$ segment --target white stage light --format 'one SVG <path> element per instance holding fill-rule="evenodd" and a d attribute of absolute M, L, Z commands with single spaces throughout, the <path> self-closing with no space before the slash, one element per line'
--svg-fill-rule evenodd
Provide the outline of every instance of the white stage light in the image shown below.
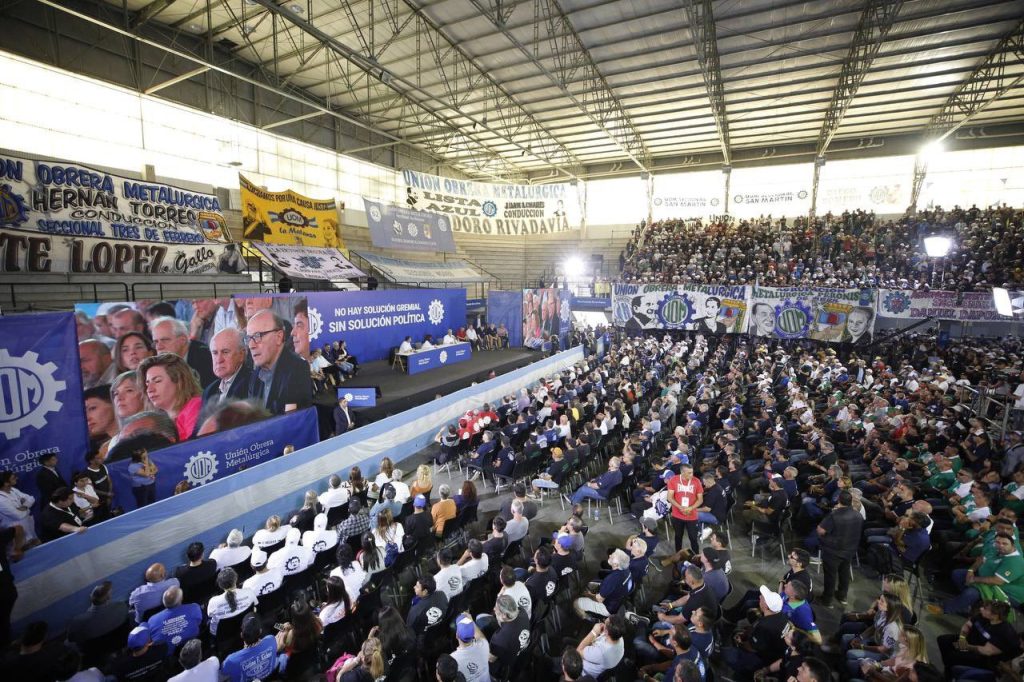
<path fill-rule="evenodd" d="M 933 236 L 924 238 L 924 244 L 927 255 L 933 258 L 942 258 L 947 256 L 952 246 L 952 241 L 949 237 L 943 236 Z"/>
<path fill-rule="evenodd" d="M 1008 290 L 1004 288 L 993 287 L 992 293 L 995 307 L 999 315 L 1007 317 L 1013 317 L 1013 307 Z"/>
<path fill-rule="evenodd" d="M 579 257 L 573 256 L 567 259 L 563 264 L 563 268 L 567 278 L 571 280 L 581 277 L 584 273 L 584 263 Z"/>
<path fill-rule="evenodd" d="M 935 141 L 925 145 L 920 149 L 919 154 L 922 157 L 928 160 L 932 160 L 943 152 L 945 151 L 944 144 L 940 141 Z"/>

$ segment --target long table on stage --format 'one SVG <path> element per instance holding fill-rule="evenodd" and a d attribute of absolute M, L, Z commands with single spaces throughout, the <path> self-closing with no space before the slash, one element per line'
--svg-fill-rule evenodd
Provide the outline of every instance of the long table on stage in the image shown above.
<path fill-rule="evenodd" d="M 471 350 L 471 344 L 463 342 L 454 344 L 438 346 L 428 350 L 417 350 L 410 353 L 397 354 L 403 359 L 406 373 L 412 375 L 438 368 L 444 366 L 467 361 L 472 357 Z"/>

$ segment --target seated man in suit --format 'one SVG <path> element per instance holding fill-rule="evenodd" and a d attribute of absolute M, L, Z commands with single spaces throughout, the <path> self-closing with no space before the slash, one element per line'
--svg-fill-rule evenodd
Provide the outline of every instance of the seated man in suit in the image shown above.
<path fill-rule="evenodd" d="M 306 407 L 312 403 L 312 390 L 308 363 L 295 353 L 287 337 L 283 320 L 269 309 L 263 309 L 248 319 L 246 330 L 246 341 L 254 364 L 254 372 L 250 386 L 250 393 L 261 398 L 266 409 L 274 414 L 281 414 L 285 412 Z M 258 391 L 255 378 L 262 382 L 262 390 Z"/>
<path fill-rule="evenodd" d="M 200 424 L 220 405 L 228 402 L 239 401 L 262 395 L 263 387 L 259 379 L 253 376 L 252 368 L 246 363 L 247 357 L 243 335 L 240 330 L 233 328 L 225 328 L 211 338 L 210 352 L 212 356 L 213 372 L 217 379 L 204 388 Z"/>

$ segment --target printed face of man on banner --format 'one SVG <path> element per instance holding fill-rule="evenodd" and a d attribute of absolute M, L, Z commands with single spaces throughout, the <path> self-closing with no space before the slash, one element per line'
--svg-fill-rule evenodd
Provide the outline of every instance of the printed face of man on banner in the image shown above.
<path fill-rule="evenodd" d="M 766 303 L 759 302 L 754 304 L 752 314 L 752 332 L 754 336 L 765 337 L 769 337 L 774 335 L 776 321 L 775 312 L 772 306 Z"/>

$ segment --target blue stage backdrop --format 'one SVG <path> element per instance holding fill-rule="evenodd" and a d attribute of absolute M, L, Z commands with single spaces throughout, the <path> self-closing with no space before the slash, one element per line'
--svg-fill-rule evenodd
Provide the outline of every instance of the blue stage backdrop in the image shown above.
<path fill-rule="evenodd" d="M 489 290 L 487 297 L 487 323 L 496 325 L 504 324 L 508 330 L 509 334 L 510 347 L 515 348 L 523 346 L 523 291 L 507 291 Z"/>
<path fill-rule="evenodd" d="M 45 453 L 57 453 L 59 473 L 69 482 L 73 471 L 85 467 L 84 454 L 89 447 L 84 411 L 75 319 L 73 313 L 30 314 L 0 317 L 0 470 L 16 471 L 18 489 L 37 498 L 35 513 L 46 501 L 40 500 L 35 480 L 39 457 Z"/>
<path fill-rule="evenodd" d="M 156 499 L 161 500 L 173 497 L 179 485 L 185 491 L 252 467 L 268 460 L 281 456 L 285 447 L 290 445 L 297 450 L 319 442 L 318 424 L 315 408 L 307 408 L 148 453 L 149 459 L 158 467 Z M 131 477 L 128 471 L 129 459 L 107 463 L 115 493 L 115 503 L 126 511 L 136 509 L 136 503 L 131 488 Z"/>
<path fill-rule="evenodd" d="M 342 340 L 346 341 L 348 352 L 362 362 L 388 358 L 390 349 L 398 346 L 406 336 L 412 336 L 414 342 L 422 342 L 425 334 L 432 334 L 436 343 L 449 329 L 456 330 L 466 323 L 466 293 L 464 289 L 409 289 L 348 292 L 307 293 L 310 321 L 310 340 L 312 348 L 321 348 L 324 344 Z"/>

